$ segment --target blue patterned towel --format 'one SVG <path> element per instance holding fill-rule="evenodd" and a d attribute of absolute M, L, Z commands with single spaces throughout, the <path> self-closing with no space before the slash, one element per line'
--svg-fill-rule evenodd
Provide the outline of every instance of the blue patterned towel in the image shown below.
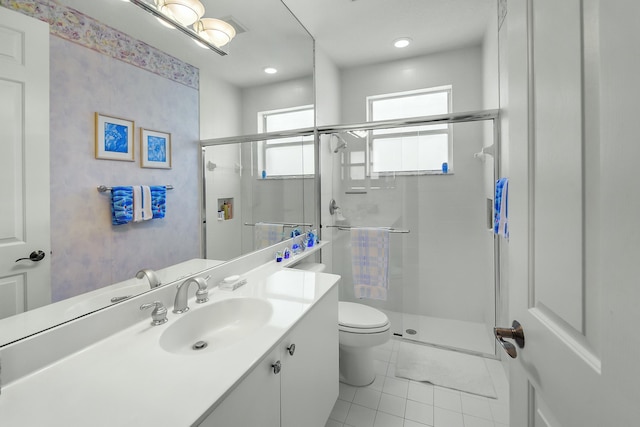
<path fill-rule="evenodd" d="M 130 186 L 120 186 L 118 187 L 113 187 L 111 191 L 111 202 L 112 224 L 115 225 L 120 225 L 125 224 L 133 220 L 133 188 Z"/>
<path fill-rule="evenodd" d="M 164 218 L 166 213 L 166 186 L 150 186 L 152 210 L 153 214 L 153 219 Z"/>
<path fill-rule="evenodd" d="M 509 238 L 508 219 L 508 178 L 501 178 L 496 182 L 494 204 L 494 233 L 502 236 L 507 239 Z"/>
<path fill-rule="evenodd" d="M 389 230 L 381 228 L 351 228 L 351 239 L 352 271 L 355 297 L 383 300 L 387 300 L 389 260 Z"/>
<path fill-rule="evenodd" d="M 274 244 L 278 243 L 283 240 L 284 225 L 280 224 L 261 223 L 255 223 L 254 230 L 254 246 L 256 250 L 259 249 L 265 248 Z"/>

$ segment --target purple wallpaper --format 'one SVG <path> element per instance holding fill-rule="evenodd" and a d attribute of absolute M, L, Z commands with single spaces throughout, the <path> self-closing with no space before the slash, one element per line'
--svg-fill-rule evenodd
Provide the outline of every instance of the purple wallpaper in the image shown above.
<path fill-rule="evenodd" d="M 132 65 L 195 89 L 199 87 L 199 72 L 197 68 L 129 36 L 75 10 L 59 4 L 53 0 L 0 0 L 0 5 L 46 22 L 50 23 L 50 33 L 55 36 L 78 44 L 110 57 Z"/>

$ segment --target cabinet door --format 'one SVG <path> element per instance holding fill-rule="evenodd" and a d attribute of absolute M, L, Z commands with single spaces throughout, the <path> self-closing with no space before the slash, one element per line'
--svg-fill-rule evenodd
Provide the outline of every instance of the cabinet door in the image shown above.
<path fill-rule="evenodd" d="M 280 374 L 275 374 L 272 364 L 280 360 L 281 350 L 277 347 L 258 364 L 254 369 L 221 403 L 218 407 L 201 422 L 197 425 L 205 427 L 280 427 Z"/>
<path fill-rule="evenodd" d="M 282 344 L 281 407 L 282 427 L 324 427 L 338 396 L 339 375 L 338 370 L 338 299 L 336 286 L 296 325 Z M 288 348 L 295 343 L 295 352 L 290 356 Z"/>

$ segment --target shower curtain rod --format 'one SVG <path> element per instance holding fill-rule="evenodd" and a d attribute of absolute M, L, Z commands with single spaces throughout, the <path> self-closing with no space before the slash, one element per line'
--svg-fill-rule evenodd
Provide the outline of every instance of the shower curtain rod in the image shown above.
<path fill-rule="evenodd" d="M 406 229 L 396 229 L 389 227 L 376 227 L 354 226 L 345 226 L 333 225 L 324 226 L 327 228 L 337 228 L 342 231 L 348 231 L 352 229 L 369 228 L 374 228 L 385 229 L 389 231 L 389 233 L 404 233 L 402 234 L 410 233 L 410 230 Z"/>

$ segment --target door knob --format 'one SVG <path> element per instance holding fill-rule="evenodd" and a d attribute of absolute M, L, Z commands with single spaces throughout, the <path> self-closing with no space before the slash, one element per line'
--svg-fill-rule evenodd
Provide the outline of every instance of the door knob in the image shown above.
<path fill-rule="evenodd" d="M 292 344 L 286 348 L 290 356 L 293 356 L 295 352 L 296 347 L 295 344 Z"/>
<path fill-rule="evenodd" d="M 523 329 L 518 321 L 514 320 L 511 328 L 502 328 L 494 327 L 494 334 L 496 339 L 511 358 L 517 358 L 517 352 L 516 347 L 511 343 L 504 340 L 506 339 L 512 339 L 515 341 L 519 348 L 524 348 L 525 340 Z"/>
<path fill-rule="evenodd" d="M 35 262 L 36 262 L 40 261 L 45 258 L 45 254 L 43 251 L 39 250 L 37 251 L 32 251 L 28 258 L 26 257 L 17 259 L 15 262 L 18 262 L 24 260 L 29 260 Z"/>

